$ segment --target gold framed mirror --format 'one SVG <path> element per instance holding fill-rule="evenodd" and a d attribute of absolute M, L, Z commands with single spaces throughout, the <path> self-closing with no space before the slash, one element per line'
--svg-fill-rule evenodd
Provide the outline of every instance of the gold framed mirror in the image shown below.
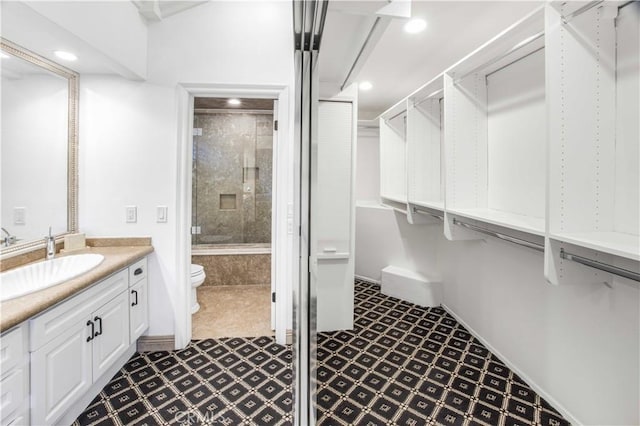
<path fill-rule="evenodd" d="M 0 139 L 1 177 L 1 223 L 0 254 L 3 258 L 44 247 L 44 237 L 51 227 L 57 242 L 61 241 L 65 234 L 78 232 L 78 107 L 79 73 L 41 56 L 5 39 L 0 37 L 0 69 L 2 76 L 2 134 Z"/>

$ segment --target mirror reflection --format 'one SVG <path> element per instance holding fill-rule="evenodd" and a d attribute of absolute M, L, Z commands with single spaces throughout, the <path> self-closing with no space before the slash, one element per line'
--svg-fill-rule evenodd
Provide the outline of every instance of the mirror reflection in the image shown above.
<path fill-rule="evenodd" d="M 68 178 L 69 174 L 69 115 L 70 107 L 69 79 L 55 71 L 55 65 L 39 58 L 7 46 L 3 40 L 0 63 L 1 77 L 1 132 L 0 136 L 1 182 L 1 220 L 2 233 L 0 241 L 3 250 L 35 241 L 42 241 L 51 226 L 53 234 L 58 235 L 70 231 Z"/>

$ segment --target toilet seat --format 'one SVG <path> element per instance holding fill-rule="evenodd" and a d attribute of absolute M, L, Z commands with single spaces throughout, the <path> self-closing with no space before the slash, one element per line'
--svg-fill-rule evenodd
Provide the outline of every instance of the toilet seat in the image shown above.
<path fill-rule="evenodd" d="M 200 274 L 204 273 L 204 268 L 202 265 L 192 264 L 191 265 L 191 276 L 193 277 Z"/>

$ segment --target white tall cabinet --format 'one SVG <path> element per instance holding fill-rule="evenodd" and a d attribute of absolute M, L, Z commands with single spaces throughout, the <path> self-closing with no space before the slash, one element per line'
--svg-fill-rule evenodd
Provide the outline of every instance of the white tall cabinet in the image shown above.
<path fill-rule="evenodd" d="M 337 96 L 319 102 L 317 138 L 312 151 L 312 170 L 311 213 L 312 217 L 311 242 L 311 278 L 317 294 L 317 328 L 319 332 L 353 328 L 354 310 L 355 236 L 355 197 L 354 193 L 357 116 L 357 89 L 354 85 Z"/>

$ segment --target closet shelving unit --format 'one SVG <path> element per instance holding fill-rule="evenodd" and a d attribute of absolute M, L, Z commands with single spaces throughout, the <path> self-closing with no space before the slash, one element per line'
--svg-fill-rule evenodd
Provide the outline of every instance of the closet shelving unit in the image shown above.
<path fill-rule="evenodd" d="M 442 162 L 443 129 L 444 85 L 443 75 L 441 74 L 411 94 L 407 100 L 406 154 L 407 162 L 407 195 L 409 210 L 408 218 L 411 223 L 426 223 L 431 221 L 435 218 L 443 218 L 444 206 L 444 184 Z"/>
<path fill-rule="evenodd" d="M 571 254 L 578 252 L 593 260 L 623 266 L 637 274 L 640 257 L 640 123 L 640 57 L 640 2 L 596 2 L 556 2 L 547 7 L 547 27 L 546 42 L 548 51 L 547 70 L 549 142 L 548 209 L 548 242 L 545 270 L 548 280 L 557 283 L 573 269 Z"/>
<path fill-rule="evenodd" d="M 481 239 L 488 235 L 545 253 L 545 275 L 549 282 L 612 283 L 614 274 L 640 282 L 640 72 L 640 1 L 559 1 L 547 3 L 519 21 L 382 114 L 380 120 L 381 202 L 407 214 L 409 223 L 426 223 L 430 216 L 444 219 L 444 235 L 451 240 Z"/>
<path fill-rule="evenodd" d="M 445 225 L 445 235 L 450 239 L 469 239 L 470 233 L 459 228 L 458 222 L 469 218 L 474 226 L 479 222 L 522 233 L 540 237 L 545 235 L 546 131 L 545 86 L 544 9 L 541 7 L 510 27 L 447 70 L 444 76 L 445 114 L 445 144 L 446 183 L 445 194 L 447 219 Z"/>
<path fill-rule="evenodd" d="M 406 140 L 407 107 L 405 99 L 384 112 L 379 118 L 380 140 L 380 187 L 382 204 L 402 213 L 407 214 L 407 177 Z"/>

